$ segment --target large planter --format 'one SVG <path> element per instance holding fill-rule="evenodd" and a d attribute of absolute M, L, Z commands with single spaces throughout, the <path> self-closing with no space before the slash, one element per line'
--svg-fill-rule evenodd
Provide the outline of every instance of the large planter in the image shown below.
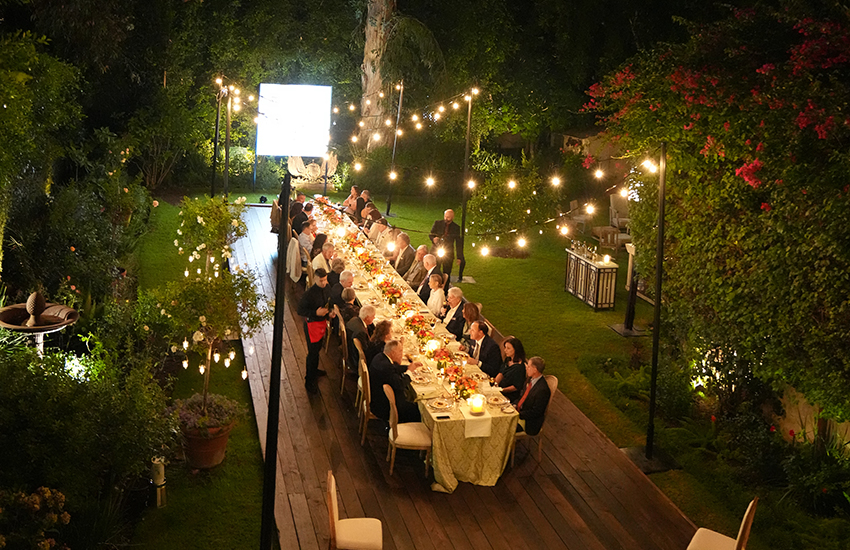
<path fill-rule="evenodd" d="M 235 421 L 226 426 L 214 428 L 210 428 L 203 433 L 199 430 L 183 430 L 184 442 L 184 451 L 187 463 L 190 467 L 198 469 L 208 469 L 219 465 L 224 459 L 230 433 L 235 424 Z"/>

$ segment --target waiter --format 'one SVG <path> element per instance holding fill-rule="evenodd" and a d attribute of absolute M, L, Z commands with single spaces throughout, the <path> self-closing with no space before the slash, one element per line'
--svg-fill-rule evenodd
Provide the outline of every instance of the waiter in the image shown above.
<path fill-rule="evenodd" d="M 453 221 L 455 215 L 453 210 L 449 209 L 444 212 L 444 218 L 440 220 L 435 221 L 430 231 L 429 238 L 433 244 L 431 248 L 431 253 L 436 256 L 443 273 L 448 275 L 446 282 L 447 287 L 450 280 L 453 262 L 457 256 L 459 264 L 463 259 L 463 250 L 459 248 L 455 257 L 455 250 L 458 245 L 460 237 L 460 227 Z"/>
<path fill-rule="evenodd" d="M 327 373 L 318 368 L 323 339 L 327 331 L 327 319 L 334 316 L 329 307 L 329 293 L 327 287 L 327 273 L 324 269 L 320 268 L 314 271 L 314 283 L 304 294 L 298 304 L 297 313 L 305 319 L 304 327 L 308 350 L 306 361 L 305 387 L 307 391 L 314 394 L 318 392 L 318 377 Z"/>

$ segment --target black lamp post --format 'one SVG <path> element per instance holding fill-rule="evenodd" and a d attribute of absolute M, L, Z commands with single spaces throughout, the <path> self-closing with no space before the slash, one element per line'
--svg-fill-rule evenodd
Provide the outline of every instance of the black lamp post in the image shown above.
<path fill-rule="evenodd" d="M 465 265 L 465 239 L 466 227 L 467 203 L 469 194 L 473 186 L 470 182 L 469 177 L 469 168 L 470 146 L 472 104 L 473 96 L 478 94 L 478 88 L 473 88 L 465 98 L 468 103 L 468 110 L 467 125 L 465 141 L 465 153 L 463 179 L 462 187 L 463 195 L 460 242 L 460 263 L 458 275 L 458 282 L 462 282 Z"/>
<path fill-rule="evenodd" d="M 392 200 L 393 188 L 395 169 L 395 160 L 399 130 L 400 116 L 402 107 L 404 87 L 403 80 L 395 87 L 400 91 L 399 99 L 393 144 L 390 176 L 391 180 L 387 203 L 386 216 L 390 216 L 390 211 Z"/>
<path fill-rule="evenodd" d="M 228 94 L 228 88 L 222 85 L 223 81 L 221 77 L 216 79 L 216 84 L 219 84 L 219 89 L 216 93 L 217 109 L 217 113 L 215 126 L 214 151 L 212 162 L 212 170 L 210 194 L 212 198 L 215 194 L 215 182 L 217 170 L 217 157 L 219 144 L 220 134 L 219 130 L 220 126 L 220 120 L 222 99 Z"/>

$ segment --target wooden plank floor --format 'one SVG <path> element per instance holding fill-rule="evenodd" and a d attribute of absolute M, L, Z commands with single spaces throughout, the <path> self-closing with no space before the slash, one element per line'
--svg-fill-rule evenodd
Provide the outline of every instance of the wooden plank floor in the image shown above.
<path fill-rule="evenodd" d="M 320 549 L 328 546 L 328 520 L 325 499 L 326 472 L 331 468 L 337 478 L 341 517 L 375 517 L 383 522 L 384 549 L 541 549 L 684 549 L 695 531 L 694 524 L 585 417 L 560 391 L 555 397 L 545 424 L 542 462 L 523 442 L 518 445 L 515 467 L 507 467 L 496 487 L 481 487 L 462 482 L 452 495 L 431 492 L 417 452 L 399 450 L 394 476 L 388 475 L 386 430 L 373 420 L 365 446 L 361 448 L 353 402 L 356 378 L 348 378 L 345 396 L 340 396 L 339 353 L 332 344 L 329 356 L 323 353 L 321 366 L 329 375 L 319 379 L 320 394 L 308 395 L 303 384 L 306 348 L 301 322 L 295 313 L 293 286 L 288 283 L 282 364 L 277 481 L 276 516 L 282 549 Z M 246 264 L 256 272 L 263 294 L 273 299 L 275 282 L 276 236 L 269 232 L 269 208 L 250 207 L 246 215 L 250 234 L 235 244 L 232 263 Z M 272 338 L 271 322 L 244 344 L 261 445 L 264 451 Z"/>

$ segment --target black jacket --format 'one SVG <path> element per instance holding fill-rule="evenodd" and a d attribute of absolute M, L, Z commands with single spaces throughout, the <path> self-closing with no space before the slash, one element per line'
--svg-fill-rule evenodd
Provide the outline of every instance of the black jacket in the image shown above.
<path fill-rule="evenodd" d="M 461 303 L 455 311 L 454 316 L 450 319 L 446 318 L 444 321 L 448 332 L 455 335 L 457 341 L 460 342 L 462 338 L 465 321 L 463 317 L 463 303 Z M 444 306 L 448 308 L 448 303 Z M 497 347 L 497 353 L 498 351 L 498 345 Z"/>
<path fill-rule="evenodd" d="M 500 371 L 502 364 L 502 357 L 500 347 L 492 337 L 485 335 L 481 343 L 481 349 L 478 356 L 479 364 L 479 368 L 493 379 Z"/>
<path fill-rule="evenodd" d="M 304 293 L 299 302 L 297 310 L 298 315 L 302 316 L 309 322 L 327 320 L 327 315 L 320 317 L 316 315 L 316 309 L 327 306 L 329 301 L 329 293 L 327 287 L 322 288 L 314 284 Z"/>
<path fill-rule="evenodd" d="M 463 260 L 463 251 L 459 249 L 456 257 L 455 255 L 455 249 L 460 237 L 460 227 L 453 221 L 447 225 L 445 219 L 434 221 L 429 237 L 432 254 L 436 254 L 436 250 L 441 246 L 445 249 L 445 254 L 442 259 L 443 262 L 452 261 L 455 257 Z M 437 244 L 433 244 L 435 236 L 440 239 Z"/>
<path fill-rule="evenodd" d="M 550 400 L 551 392 L 545 377 L 541 377 L 534 385 L 531 389 L 519 413 L 520 419 L 525 420 L 526 424 L 525 431 L 530 435 L 537 435 L 541 430 L 544 420 L 547 406 Z M 527 384 L 531 383 L 530 379 Z"/>
<path fill-rule="evenodd" d="M 387 384 L 392 388 L 395 395 L 397 411 L 398 411 L 399 423 L 421 421 L 420 413 L 417 405 L 406 400 L 405 391 L 410 384 L 410 378 L 404 375 L 406 366 L 393 363 L 385 353 L 380 353 L 374 359 L 369 368 L 371 401 L 370 406 L 373 413 L 378 417 L 385 420 L 389 420 L 389 415 L 390 404 L 383 390 L 383 385 Z"/>

